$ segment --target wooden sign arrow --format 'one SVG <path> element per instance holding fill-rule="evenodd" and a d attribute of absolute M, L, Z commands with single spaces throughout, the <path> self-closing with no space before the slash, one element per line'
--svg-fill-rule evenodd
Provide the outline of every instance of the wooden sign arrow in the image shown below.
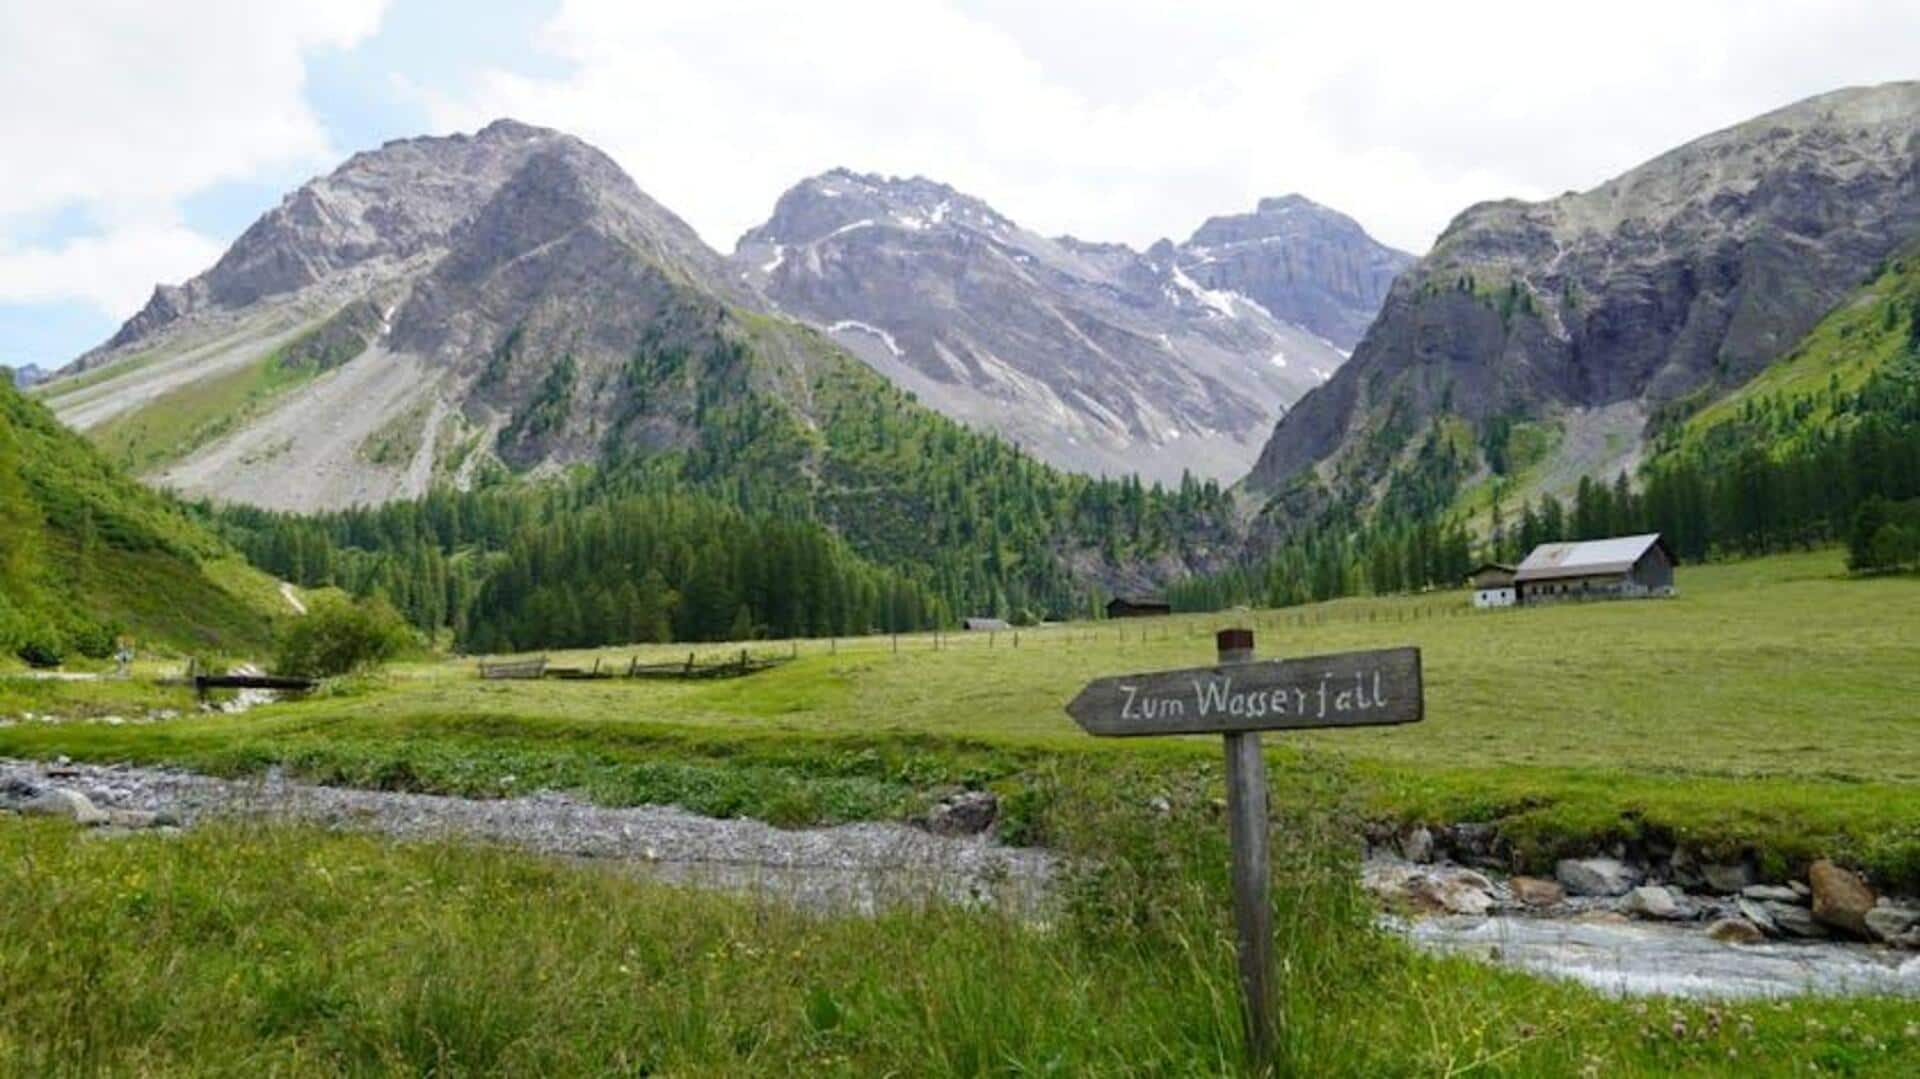
<path fill-rule="evenodd" d="M 1067 707 L 1068 714 L 1088 733 L 1106 736 L 1135 736 L 1388 725 L 1418 722 L 1424 717 L 1420 650 L 1404 648 L 1263 661 L 1109 677 L 1091 681 Z"/>

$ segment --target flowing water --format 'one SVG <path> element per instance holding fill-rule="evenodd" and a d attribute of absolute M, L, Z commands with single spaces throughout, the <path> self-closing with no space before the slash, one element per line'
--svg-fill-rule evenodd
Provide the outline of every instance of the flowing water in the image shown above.
<path fill-rule="evenodd" d="M 1418 945 L 1436 951 L 1467 955 L 1540 974 L 1570 979 L 1619 995 L 1667 995 L 1703 998 L 1766 998 L 1808 993 L 1920 996 L 1920 955 L 1871 945 L 1835 942 L 1772 942 L 1748 945 L 1727 944 L 1710 938 L 1700 927 L 1568 920 L 1543 917 L 1494 915 L 1485 917 L 1449 916 L 1391 923 Z"/>

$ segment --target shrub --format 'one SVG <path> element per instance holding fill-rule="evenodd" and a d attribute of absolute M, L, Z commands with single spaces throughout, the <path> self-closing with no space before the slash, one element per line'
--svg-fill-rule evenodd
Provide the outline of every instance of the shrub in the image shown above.
<path fill-rule="evenodd" d="M 58 667 L 64 662 L 64 652 L 57 642 L 43 638 L 30 640 L 20 646 L 16 652 L 17 656 L 33 668 L 42 669 Z"/>
<path fill-rule="evenodd" d="M 398 612 L 386 600 L 354 601 L 330 597 L 316 601 L 307 615 L 291 620 L 281 632 L 275 666 L 280 674 L 303 677 L 328 677 L 372 670 L 395 657 L 413 642 L 412 634 Z"/>

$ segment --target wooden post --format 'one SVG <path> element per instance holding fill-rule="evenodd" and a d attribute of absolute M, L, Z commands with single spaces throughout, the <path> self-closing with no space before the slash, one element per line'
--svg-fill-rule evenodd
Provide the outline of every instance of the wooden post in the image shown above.
<path fill-rule="evenodd" d="M 1257 1072 L 1270 1058 L 1273 1041 L 1269 986 L 1272 967 L 1272 929 L 1269 896 L 1268 793 L 1266 769 L 1258 731 L 1236 731 L 1223 734 L 1239 973 L 1243 996 L 1243 1017 L 1249 1055 Z M 1218 663 L 1223 666 L 1250 663 L 1254 655 L 1253 631 L 1239 628 L 1221 630 L 1216 637 Z"/>

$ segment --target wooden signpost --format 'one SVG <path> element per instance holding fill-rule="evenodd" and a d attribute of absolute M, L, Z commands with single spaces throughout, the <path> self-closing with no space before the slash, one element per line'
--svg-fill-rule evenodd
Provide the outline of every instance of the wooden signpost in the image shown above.
<path fill-rule="evenodd" d="M 1213 667 L 1124 675 L 1094 680 L 1067 706 L 1068 713 L 1087 732 L 1105 737 L 1208 733 L 1224 734 L 1238 963 L 1249 1052 L 1257 1061 L 1268 1058 L 1272 1043 L 1269 985 L 1272 937 L 1269 880 L 1267 779 L 1259 731 L 1404 724 L 1421 721 L 1424 711 L 1419 650 L 1414 647 L 1255 662 L 1251 629 L 1225 629 L 1217 634 L 1218 663 Z"/>

